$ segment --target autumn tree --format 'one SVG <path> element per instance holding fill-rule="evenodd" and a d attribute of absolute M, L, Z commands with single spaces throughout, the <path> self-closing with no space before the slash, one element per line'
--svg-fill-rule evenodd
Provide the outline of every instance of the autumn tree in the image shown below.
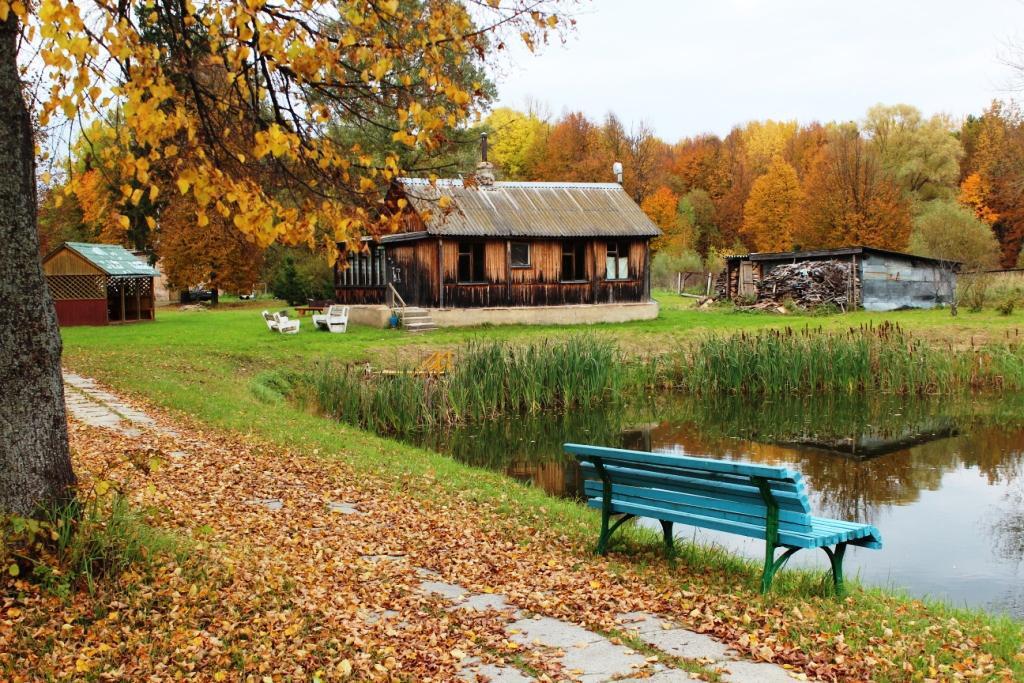
<path fill-rule="evenodd" d="M 708 192 L 699 188 L 688 191 L 679 201 L 679 218 L 685 225 L 681 228 L 690 234 L 693 247 L 699 254 L 706 257 L 714 250 L 722 249 L 726 245 L 717 226 L 714 202 Z"/>
<path fill-rule="evenodd" d="M 952 314 L 956 316 L 956 272 L 977 273 L 994 268 L 999 261 L 1000 246 L 989 224 L 979 219 L 970 208 L 952 201 L 936 200 L 931 202 L 915 217 L 909 247 L 910 252 L 937 259 L 939 277 L 936 281 L 936 299 L 949 294 Z M 982 285 L 977 279 L 973 281 L 965 279 L 961 284 L 968 287 Z"/>
<path fill-rule="evenodd" d="M 602 139 L 600 128 L 590 121 L 581 112 L 571 112 L 554 124 L 543 142 L 539 158 L 535 166 L 533 179 L 547 181 L 601 182 L 612 181 L 612 164 L 614 160 Z"/>
<path fill-rule="evenodd" d="M 965 139 L 968 152 L 961 170 L 960 200 L 972 207 L 978 217 L 990 224 L 1001 246 L 1001 265 L 1012 268 L 1023 251 L 1024 241 L 1024 118 L 1015 105 L 994 102 L 979 119 L 968 119 L 960 135 Z"/>
<path fill-rule="evenodd" d="M 670 253 L 677 256 L 691 247 L 692 237 L 692 224 L 685 212 L 680 210 L 680 197 L 668 187 L 662 186 L 646 197 L 641 204 L 641 208 L 654 223 L 663 231 L 663 235 L 652 241 L 652 247 L 655 251 Z"/>
<path fill-rule="evenodd" d="M 988 270 L 997 267 L 1000 254 L 1000 246 L 990 226 L 975 215 L 971 209 L 954 201 L 931 201 L 913 221 L 913 230 L 909 244 L 910 252 L 947 262 L 960 264 L 968 271 Z"/>
<path fill-rule="evenodd" d="M 764 252 L 787 251 L 793 249 L 793 235 L 803 195 L 796 172 L 779 154 L 773 159 L 765 173 L 754 182 L 744 209 L 743 237 L 755 250 Z"/>
<path fill-rule="evenodd" d="M 959 161 L 964 155 L 963 148 L 947 118 L 938 115 L 925 119 L 919 110 L 909 105 L 901 104 L 892 106 L 876 105 L 867 112 L 863 128 L 879 158 L 883 168 L 911 198 L 925 201 L 941 197 L 949 198 L 954 194 L 960 172 Z"/>
<path fill-rule="evenodd" d="M 22 513 L 67 499 L 73 479 L 68 452 L 56 317 L 38 259 L 33 129 L 23 95 L 17 47 L 29 44 L 43 69 L 39 125 L 48 126 L 59 118 L 89 121 L 111 111 L 119 112 L 118 125 L 105 130 L 95 167 L 108 176 L 127 179 L 112 196 L 112 214 L 119 222 L 140 212 L 154 185 L 153 168 L 158 161 L 178 192 L 196 202 L 198 218 L 216 212 L 259 247 L 281 240 L 317 244 L 333 257 L 338 242 L 354 242 L 361 233 L 393 229 L 392 219 L 376 210 L 390 181 L 406 172 L 397 153 L 371 154 L 357 144 L 343 144 L 326 132 L 332 119 L 340 118 L 385 131 L 395 143 L 420 150 L 427 163 L 449 132 L 479 114 L 478 92 L 453 74 L 463 64 L 480 64 L 499 30 L 520 37 L 532 48 L 563 27 L 549 4 L 532 0 L 400 2 L 396 0 L 281 0 L 277 2 L 121 2 L 41 0 L 30 14 L 25 3 L 0 0 L 0 160 L 4 180 L 0 185 L 0 294 L 6 305 L 0 328 L 0 377 L 7 388 L 0 400 L 0 509 Z M 33 40 L 18 40 L 27 22 Z"/>
<path fill-rule="evenodd" d="M 878 153 L 867 144 L 853 125 L 837 127 L 830 135 L 828 144 L 821 153 L 804 185 L 805 198 L 794 239 L 798 248 L 828 248 L 853 245 L 902 250 L 906 248 L 911 226 L 909 205 L 895 181 L 885 173 Z"/>
<path fill-rule="evenodd" d="M 533 111 L 521 112 L 508 108 L 494 109 L 484 122 L 490 130 L 489 143 L 489 158 L 501 171 L 504 178 L 508 180 L 524 180 L 533 176 L 539 150 L 545 138 L 547 124 Z"/>

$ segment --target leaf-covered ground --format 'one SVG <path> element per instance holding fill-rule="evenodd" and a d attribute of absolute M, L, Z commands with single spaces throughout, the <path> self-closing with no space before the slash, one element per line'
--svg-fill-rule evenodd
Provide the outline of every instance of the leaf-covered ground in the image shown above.
<path fill-rule="evenodd" d="M 751 657 L 790 666 L 814 679 L 853 680 L 982 678 L 1012 680 L 1014 672 L 985 652 L 996 636 L 974 624 L 964 625 L 919 603 L 901 599 L 817 598 L 760 600 L 727 572 L 698 564 L 670 567 L 653 552 L 626 545 L 607 560 L 590 555 L 586 541 L 593 529 L 571 534 L 550 523 L 544 507 L 521 508 L 507 495 L 488 500 L 440 492 L 428 475 L 399 480 L 355 471 L 340 459 L 287 449 L 250 437 L 162 418 L 179 436 L 149 430 L 136 439 L 72 423 L 76 468 L 86 489 L 102 481 L 119 482 L 152 525 L 176 532 L 190 548 L 187 558 L 161 557 L 144 573 L 129 572 L 90 595 L 83 591 L 61 600 L 22 577 L 6 577 L 0 605 L 0 670 L 4 679 L 291 680 L 313 679 L 454 680 L 464 659 L 511 660 L 555 681 L 573 678 L 551 658 L 508 642 L 501 614 L 446 611 L 440 599 L 419 592 L 415 567 L 429 568 L 475 592 L 500 592 L 525 609 L 613 633 L 622 631 L 615 614 L 639 610 L 653 611 L 729 642 Z M 331 502 L 350 502 L 361 514 L 331 513 Z M 408 562 L 372 562 L 372 555 L 404 555 Z M 395 457 L 385 441 L 376 441 L 380 459 Z M 274 511 L 257 501 L 279 498 L 282 507 Z M 379 618 L 386 609 L 399 612 L 397 618 Z"/>

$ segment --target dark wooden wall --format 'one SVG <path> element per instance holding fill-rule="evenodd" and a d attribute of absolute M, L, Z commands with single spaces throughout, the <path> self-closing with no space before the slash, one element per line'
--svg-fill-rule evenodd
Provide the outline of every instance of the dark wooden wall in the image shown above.
<path fill-rule="evenodd" d="M 388 246 L 387 253 L 395 274 L 394 286 L 407 304 L 428 307 L 458 308 L 464 307 L 532 306 L 643 301 L 648 299 L 648 248 L 645 240 L 621 240 L 629 243 L 629 279 L 608 281 L 605 276 L 606 241 L 586 239 L 585 281 L 561 282 L 563 240 L 531 240 L 530 267 L 510 268 L 510 241 L 502 239 L 430 238 Z M 484 282 L 467 283 L 458 281 L 458 253 L 460 241 L 484 243 Z M 338 290 L 339 301 L 352 304 L 376 302 L 348 288 Z"/>

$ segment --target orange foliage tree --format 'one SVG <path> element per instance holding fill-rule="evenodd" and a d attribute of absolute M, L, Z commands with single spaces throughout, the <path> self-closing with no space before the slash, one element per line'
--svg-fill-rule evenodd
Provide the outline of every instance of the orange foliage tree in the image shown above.
<path fill-rule="evenodd" d="M 611 153 L 603 141 L 600 128 L 587 119 L 581 112 L 571 112 L 553 125 L 545 139 L 541 141 L 541 152 L 534 166 L 535 179 L 549 181 L 598 182 L 612 180 L 611 170 L 613 161 Z"/>
<path fill-rule="evenodd" d="M 770 163 L 766 172 L 755 181 L 744 208 L 744 220 L 741 232 L 748 245 L 752 245 L 755 250 L 764 252 L 787 251 L 793 249 L 793 235 L 803 196 L 796 171 L 779 154 Z"/>
<path fill-rule="evenodd" d="M 664 234 L 652 242 L 653 249 L 678 255 L 690 247 L 692 240 L 692 228 L 689 223 L 679 212 L 679 196 L 669 188 L 665 186 L 661 186 L 642 201 L 641 207 L 648 217 L 661 228 Z"/>
<path fill-rule="evenodd" d="M 844 127 L 833 132 L 826 147 L 822 150 L 804 186 L 805 198 L 794 240 L 799 248 L 829 248 L 851 245 L 859 245 L 898 250 L 906 250 L 911 230 L 911 217 L 908 204 L 895 182 L 882 171 L 880 161 L 853 127 Z"/>
<path fill-rule="evenodd" d="M 974 209 L 978 217 L 991 225 L 1001 247 L 1001 262 L 1004 267 L 1014 267 L 1024 250 L 1024 147 L 1024 117 L 1016 106 L 994 102 L 979 119 L 972 119 L 965 124 L 961 134 L 968 153 L 961 171 L 960 201 Z"/>

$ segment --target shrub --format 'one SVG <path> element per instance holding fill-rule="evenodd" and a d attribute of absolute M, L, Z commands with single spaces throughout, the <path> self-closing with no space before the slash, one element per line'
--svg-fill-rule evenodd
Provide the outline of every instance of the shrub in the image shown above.
<path fill-rule="evenodd" d="M 183 547 L 177 538 L 148 526 L 139 513 L 134 511 L 121 493 L 103 488 L 104 495 L 92 495 L 84 503 L 77 500 L 58 508 L 45 511 L 38 519 L 9 515 L 0 521 L 0 532 L 3 542 L 0 548 L 0 561 L 5 577 L 25 576 L 42 584 L 51 592 L 64 596 L 83 586 L 92 592 L 101 578 L 115 578 L 130 567 L 148 567 L 157 556 L 168 554 L 182 555 Z"/>

